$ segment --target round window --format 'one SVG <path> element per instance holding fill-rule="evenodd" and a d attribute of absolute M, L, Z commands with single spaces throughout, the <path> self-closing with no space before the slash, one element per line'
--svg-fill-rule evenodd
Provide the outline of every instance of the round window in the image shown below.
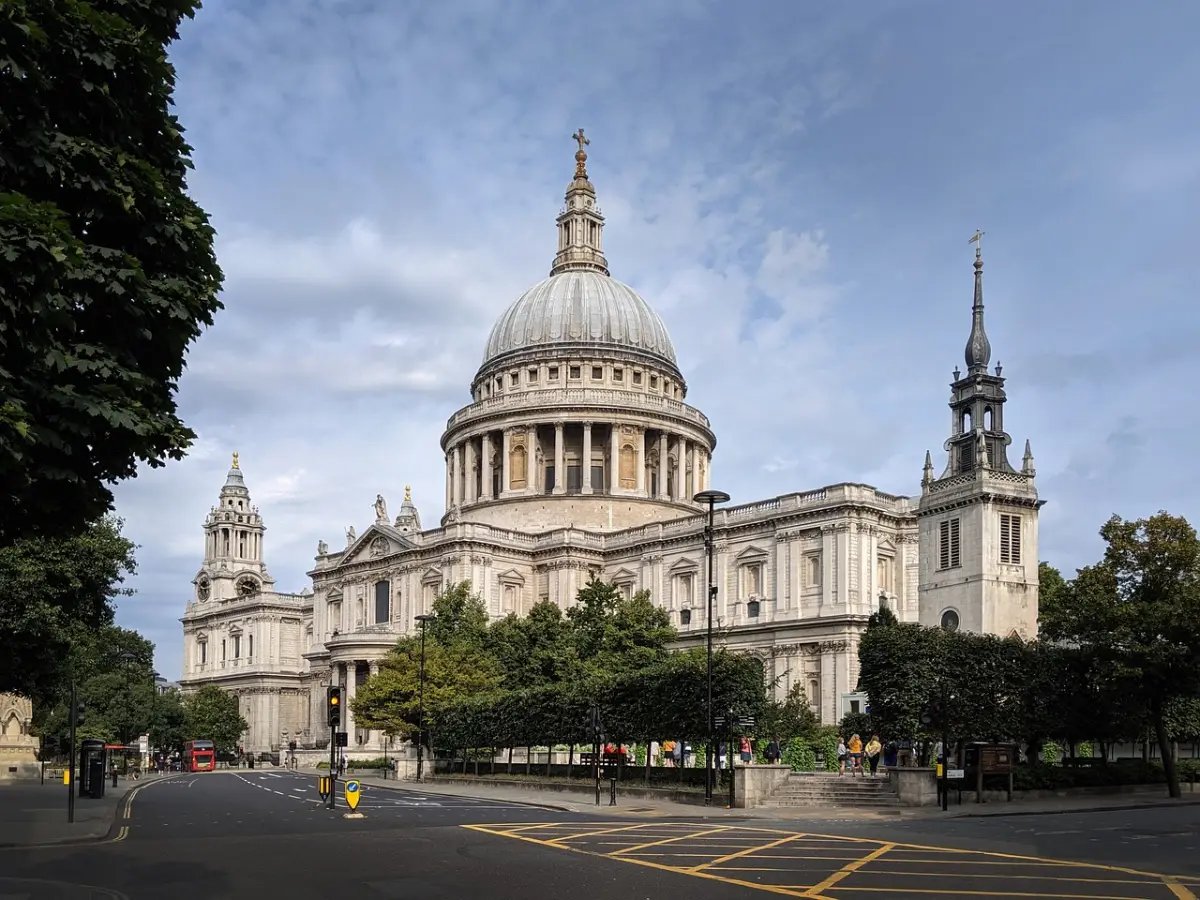
<path fill-rule="evenodd" d="M 960 621 L 958 613 L 951 609 L 945 611 L 941 618 L 941 626 L 948 631 L 957 631 L 959 627 Z"/>

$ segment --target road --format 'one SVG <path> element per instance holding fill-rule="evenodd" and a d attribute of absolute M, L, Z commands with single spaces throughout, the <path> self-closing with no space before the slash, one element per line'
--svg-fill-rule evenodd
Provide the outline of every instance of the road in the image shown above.
<path fill-rule="evenodd" d="M 512 803 L 442 796 L 364 785 L 356 818 L 345 818 L 348 808 L 325 809 L 316 795 L 315 778 L 289 773 L 242 771 L 176 777 L 148 783 L 134 791 L 108 843 L 0 851 L 0 900 L 107 900 L 288 898 L 292 900 L 447 900 L 479 896 L 494 900 L 566 897 L 621 900 L 682 896 L 698 900 L 751 900 L 769 895 L 817 898 L 1048 897 L 1094 900 L 1194 900 L 1200 890 L 1200 854 L 1195 853 L 1195 838 L 1152 835 L 1137 842 L 1105 813 L 1079 822 L 1031 818 L 855 823 L 785 822 L 725 818 L 586 815 Z M 1048 858 L 1074 856 L 1094 843 L 1095 865 Z M 1140 853 L 1147 862 L 1174 863 L 1170 867 L 1127 864 Z M 1183 827 L 1154 817 L 1159 832 Z M 1145 873 L 1168 869 L 1180 879 Z"/>

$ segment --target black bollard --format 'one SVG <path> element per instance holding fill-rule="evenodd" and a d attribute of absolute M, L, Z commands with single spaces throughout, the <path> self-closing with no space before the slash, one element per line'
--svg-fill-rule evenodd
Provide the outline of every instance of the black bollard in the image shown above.
<path fill-rule="evenodd" d="M 610 776 L 610 799 L 609 806 L 617 806 L 617 780 L 615 770 L 613 772 Z"/>

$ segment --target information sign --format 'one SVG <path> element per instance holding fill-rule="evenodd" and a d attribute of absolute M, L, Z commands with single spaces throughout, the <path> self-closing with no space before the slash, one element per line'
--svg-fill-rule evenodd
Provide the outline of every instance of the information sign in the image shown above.
<path fill-rule="evenodd" d="M 352 779 L 346 781 L 344 790 L 346 803 L 351 810 L 355 810 L 361 797 L 360 782 Z"/>
<path fill-rule="evenodd" d="M 961 779 L 965 778 L 965 771 L 962 769 L 949 769 L 947 775 L 948 779 Z"/>

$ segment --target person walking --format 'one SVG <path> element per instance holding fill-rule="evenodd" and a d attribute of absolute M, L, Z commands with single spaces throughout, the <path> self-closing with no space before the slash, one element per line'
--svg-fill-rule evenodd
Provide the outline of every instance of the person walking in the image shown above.
<path fill-rule="evenodd" d="M 837 756 L 839 777 L 844 776 L 845 772 L 845 767 L 848 753 L 846 745 L 843 737 L 839 736 L 837 740 L 837 748 L 836 752 Z"/>
<path fill-rule="evenodd" d="M 851 773 L 853 778 L 855 770 L 861 775 L 863 774 L 862 763 L 862 756 L 863 746 L 861 737 L 856 733 L 851 736 L 848 746 L 848 753 L 851 764 Z"/>
<path fill-rule="evenodd" d="M 768 744 L 765 750 L 764 757 L 769 765 L 773 765 L 778 764 L 781 758 L 781 754 L 779 742 L 773 738 Z"/>

